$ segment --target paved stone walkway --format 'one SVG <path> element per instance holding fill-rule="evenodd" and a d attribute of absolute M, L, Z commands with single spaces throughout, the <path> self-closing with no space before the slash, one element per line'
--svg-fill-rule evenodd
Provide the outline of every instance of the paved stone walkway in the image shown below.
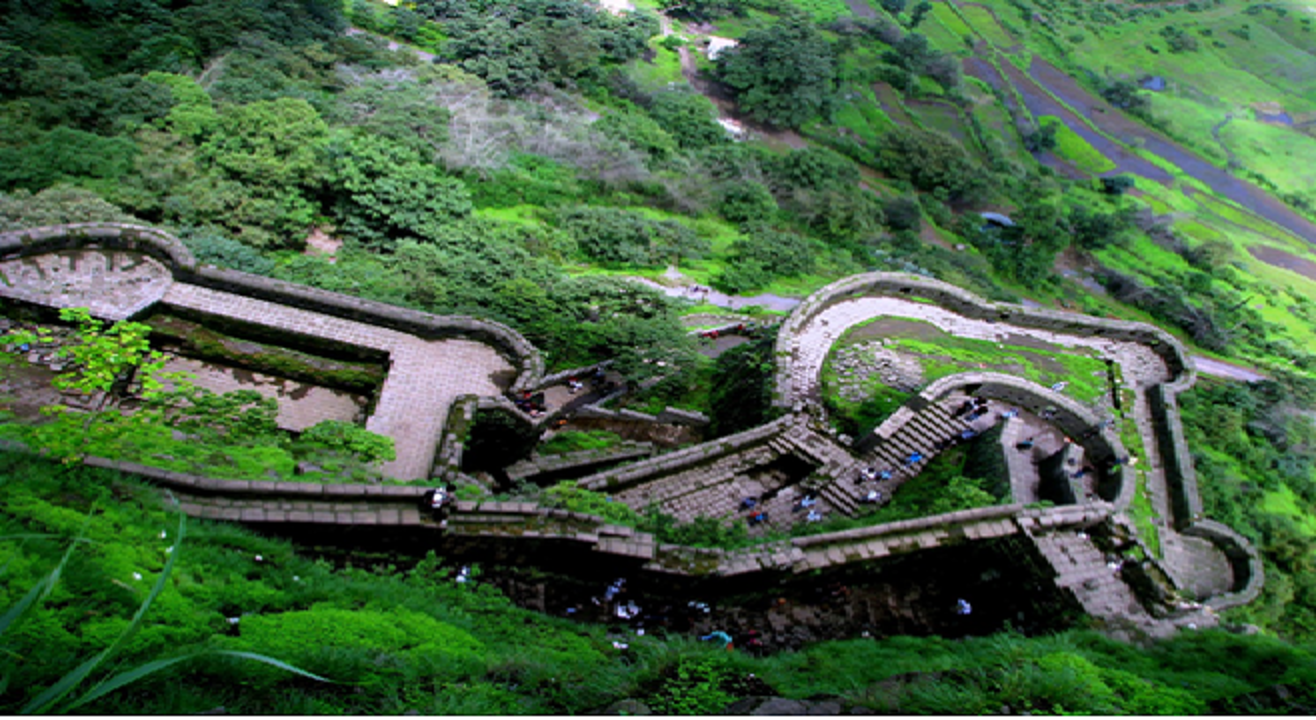
<path fill-rule="evenodd" d="M 4 284 L 3 295 L 44 305 L 58 307 L 88 307 L 93 316 L 114 321 L 126 319 L 160 299 L 173 283 L 172 274 L 160 263 L 142 253 L 117 251 L 73 250 L 21 258 L 0 262 L 0 281 Z"/>
<path fill-rule="evenodd" d="M 471 340 L 426 340 L 400 332 L 193 285 L 176 283 L 167 292 L 163 301 L 170 305 L 274 328 L 305 336 L 318 337 L 390 353 L 390 370 L 377 398 L 376 409 L 367 422 L 368 430 L 393 437 L 398 458 L 383 467 L 384 474 L 405 480 L 428 477 L 446 414 L 452 401 L 461 394 L 496 395 L 504 390 L 493 378 L 513 376 L 512 367 L 493 347 Z"/>
<path fill-rule="evenodd" d="M 1000 322 L 992 323 L 965 317 L 936 306 L 893 297 L 861 297 L 833 305 L 812 318 L 793 340 L 792 386 L 798 399 L 818 400 L 821 368 L 831 347 L 850 327 L 882 315 L 925 321 L 955 336 L 1001 342 L 1011 335 L 1022 335 L 1059 346 L 1094 348 L 1102 357 L 1115 360 L 1121 367 L 1125 381 L 1134 387 L 1142 388 L 1169 380 L 1169 373 L 1162 360 L 1148 347 L 1135 343 L 1071 335 L 1036 329 L 1028 329 Z"/>

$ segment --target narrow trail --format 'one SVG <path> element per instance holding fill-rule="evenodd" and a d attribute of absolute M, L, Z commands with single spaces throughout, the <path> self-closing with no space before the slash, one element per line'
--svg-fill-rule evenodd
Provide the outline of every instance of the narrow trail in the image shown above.
<path fill-rule="evenodd" d="M 1233 170 L 1242 167 L 1236 156 L 1220 137 L 1220 130 L 1230 122 L 1233 118 L 1233 113 L 1226 113 L 1224 119 L 1212 127 L 1210 131 L 1213 138 L 1227 156 L 1227 169 Z"/>

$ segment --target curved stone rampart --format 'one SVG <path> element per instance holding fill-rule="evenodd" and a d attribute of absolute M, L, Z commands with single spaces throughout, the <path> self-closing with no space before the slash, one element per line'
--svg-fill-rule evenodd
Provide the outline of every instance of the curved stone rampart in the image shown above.
<path fill-rule="evenodd" d="M 1202 525 L 1202 508 L 1189 449 L 1185 443 L 1176 397 L 1196 382 L 1196 367 L 1180 341 L 1168 332 L 1148 324 L 1094 317 L 988 301 L 960 288 L 941 281 L 903 273 L 870 273 L 842 279 L 813 293 L 791 313 L 779 330 L 775 351 L 777 365 L 774 404 L 779 407 L 796 407 L 803 399 L 794 386 L 795 337 L 817 316 L 832 306 L 861 297 L 886 296 L 929 302 L 968 318 L 1032 329 L 1142 344 L 1152 350 L 1164 363 L 1171 376 L 1164 382 L 1147 389 L 1153 430 L 1171 500 L 1172 525 L 1183 533 L 1207 538 L 1229 558 L 1235 574 L 1232 592 L 1215 600 L 1239 605 L 1256 596 L 1262 580 L 1260 564 L 1238 560 L 1242 557 L 1256 558 L 1256 550 L 1243 536 L 1199 529 L 1220 524 Z M 1097 488 L 1103 497 L 1113 500 L 1118 508 L 1127 508 L 1137 487 L 1131 471 L 1122 465 Z M 1057 420 L 1067 435 L 1081 437 L 1098 421 L 1079 411 L 1062 396 L 1054 393 L 1047 404 L 1064 410 Z M 1043 398 L 1048 391 L 1014 382 L 994 382 L 982 387 L 1002 398 L 1028 407 L 1027 400 Z M 1097 452 L 1123 456 L 1122 445 L 1110 432 L 1095 434 Z M 934 397 L 920 393 L 907 407 L 914 413 Z M 947 389 L 963 386 L 963 377 L 944 378 Z"/>
<path fill-rule="evenodd" d="M 1045 410 L 1053 410 L 1052 422 L 1063 432 L 1084 448 L 1085 456 L 1099 472 L 1098 494 L 1121 511 L 1132 502 L 1136 485 L 1131 468 L 1114 462 L 1128 454 L 1122 443 L 1113 430 L 1101 428 L 1101 418 L 1083 403 L 1028 380 L 999 373 L 985 372 L 969 372 L 947 376 L 934 381 L 907 402 L 905 406 L 933 403 L 955 393 L 962 393 L 1005 402 L 1039 415 Z M 884 421 L 874 432 L 878 434 L 892 433 Z"/>
<path fill-rule="evenodd" d="M 144 253 L 164 264 L 178 281 L 391 329 L 429 340 L 450 337 L 467 337 L 485 342 L 500 350 L 520 372 L 511 389 L 515 392 L 537 386 L 544 373 L 543 359 L 538 350 L 517 332 L 500 323 L 464 316 L 436 315 L 287 282 L 199 263 L 182 242 L 170 234 L 156 228 L 118 223 L 83 223 L 34 228 L 0 234 L 0 260 L 95 247 Z"/>
<path fill-rule="evenodd" d="M 1195 380 L 1195 367 L 1179 341 L 1166 331 L 1143 323 L 1114 320 L 988 301 L 960 288 L 937 280 L 909 274 L 880 272 L 852 276 L 830 284 L 814 293 L 792 311 L 779 330 L 776 346 L 777 371 L 774 403 L 781 407 L 790 407 L 800 399 L 792 386 L 792 344 L 794 336 L 821 312 L 838 303 L 864 296 L 885 296 L 927 300 L 945 309 L 969 318 L 991 322 L 1006 322 L 1020 327 L 1139 343 L 1150 347 L 1166 364 L 1173 382 L 1187 389 Z"/>
<path fill-rule="evenodd" d="M 1210 519 L 1201 519 L 1184 530 L 1183 534 L 1205 538 L 1223 551 L 1232 568 L 1235 581 L 1231 592 L 1204 600 L 1204 604 L 1218 610 L 1249 604 L 1258 597 L 1264 583 L 1264 572 L 1263 563 L 1254 545 L 1228 526 Z"/>

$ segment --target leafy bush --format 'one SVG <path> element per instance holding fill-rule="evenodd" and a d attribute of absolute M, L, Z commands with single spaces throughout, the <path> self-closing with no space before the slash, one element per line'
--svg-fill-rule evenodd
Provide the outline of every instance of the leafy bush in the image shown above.
<path fill-rule="evenodd" d="M 231 238 L 216 228 L 194 229 L 189 228 L 179 232 L 179 237 L 194 254 L 198 261 L 253 274 L 268 276 L 272 274 L 275 267 L 274 261 L 263 255 L 255 248 Z"/>

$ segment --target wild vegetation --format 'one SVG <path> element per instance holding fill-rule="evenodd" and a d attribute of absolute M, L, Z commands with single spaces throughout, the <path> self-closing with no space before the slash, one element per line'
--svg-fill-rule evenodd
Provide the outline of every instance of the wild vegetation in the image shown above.
<path fill-rule="evenodd" d="M 798 297 L 838 277 L 866 270 L 898 270 L 941 278 L 991 298 L 1159 323 L 1200 351 L 1254 366 L 1274 380 L 1252 385 L 1206 382 L 1180 399 L 1208 514 L 1238 529 L 1262 548 L 1268 582 L 1261 600 L 1227 617 L 1260 626 L 1256 637 L 1201 633 L 1138 649 L 1080 630 L 1043 638 L 853 640 L 755 660 L 672 637 L 641 640 L 619 653 L 602 629 L 523 612 L 484 583 L 454 584 L 438 558 L 407 568 L 334 566 L 238 528 L 197 521 L 166 571 L 173 514 L 131 478 L 2 455 L 5 607 L 39 597 L 0 627 L 0 704 L 17 711 L 120 636 L 156 578 L 168 575 L 144 628 L 115 650 L 117 668 L 179 662 L 79 708 L 89 712 L 253 712 L 580 713 L 633 697 L 662 712 L 716 712 L 746 690 L 750 671 L 787 698 L 829 693 L 864 706 L 912 712 L 1310 712 L 1316 612 L 1316 479 L 1311 381 L 1316 377 L 1316 277 L 1303 271 L 1313 211 L 1316 44 L 1307 7 L 1279 2 L 1095 3 L 1072 0 L 984 0 L 980 3 L 806 0 L 692 0 L 665 10 L 674 34 L 664 35 L 654 1 L 617 16 L 578 0 L 495 1 L 425 0 L 393 6 L 362 0 L 11 1 L 0 15 L 0 230 L 93 219 L 139 222 L 170 228 L 205 262 L 431 312 L 469 314 L 506 322 L 543 349 L 551 371 L 609 359 L 627 381 L 662 380 L 627 401 L 642 410 L 670 404 L 707 411 L 718 437 L 770 420 L 771 341 L 743 345 L 708 361 L 678 322 L 686 307 L 622 276 Z M 43 427 L 4 426 L 6 436 L 76 454 L 93 452 L 242 477 L 286 472 L 313 453 L 341 456 L 335 478 L 387 455 L 354 429 L 333 426 L 295 441 L 273 430 L 268 406 L 256 397 L 192 397 L 92 439 L 85 419 L 61 413 Z M 712 519 L 685 526 L 577 491 L 556 488 L 537 497 L 648 528 L 671 543 L 739 546 L 746 534 Z M 951 458 L 889 511 L 915 513 L 995 502 L 1001 495 Z M 1054 357 L 1072 378 L 991 347 L 906 345 L 935 373 L 968 362 L 1015 363 L 1087 388 L 1086 359 Z M 875 386 L 867 399 L 839 414 L 870 427 L 902 397 Z M 333 682 L 228 657 L 190 658 L 202 650 L 263 653 Z M 734 143 L 717 121 L 733 105 L 749 121 L 750 141 Z M 741 43 L 710 62 L 697 21 Z M 332 259 L 306 250 L 313 230 L 344 243 Z M 589 449 L 614 438 L 562 435 L 549 450 Z M 1229 178 L 1247 178 L 1273 197 L 1230 189 Z M 979 211 L 1006 212 L 1013 226 L 986 225 Z M 500 452 L 474 438 L 472 456 Z"/>

